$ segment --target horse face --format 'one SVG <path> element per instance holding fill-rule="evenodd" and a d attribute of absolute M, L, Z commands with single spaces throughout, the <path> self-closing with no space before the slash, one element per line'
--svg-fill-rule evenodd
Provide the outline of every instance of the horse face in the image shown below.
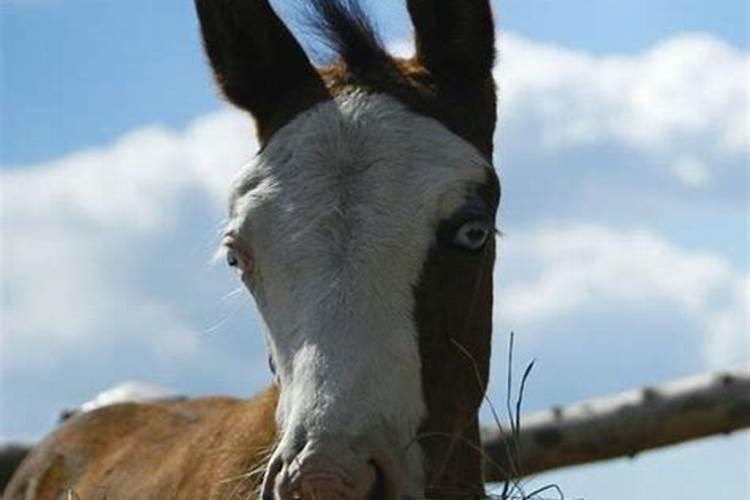
<path fill-rule="evenodd" d="M 493 235 L 494 201 L 481 195 L 492 169 L 475 149 L 434 120 L 416 114 L 389 96 L 355 92 L 315 106 L 278 131 L 234 184 L 226 243 L 229 261 L 238 268 L 264 319 L 267 342 L 281 396 L 277 411 L 280 442 L 270 468 L 268 488 L 283 492 L 314 482 L 314 478 L 334 477 L 345 498 L 365 498 L 381 477 L 383 488 L 420 497 L 424 489 L 424 466 L 416 438 L 427 413 L 423 385 L 420 349 L 417 299 L 421 276 L 435 271 L 425 268 L 430 251 L 440 247 L 463 256 L 466 264 L 478 263 Z M 449 291 L 454 283 L 442 282 L 438 285 Z M 467 294 L 473 290 L 453 289 L 454 294 Z"/>
<path fill-rule="evenodd" d="M 406 0 L 416 34 L 416 55 L 408 61 L 389 57 L 355 0 L 311 0 L 318 26 L 342 60 L 318 72 L 266 0 L 196 0 L 206 51 L 221 90 L 230 101 L 253 114 L 262 146 L 260 154 L 241 173 L 233 187 L 225 243 L 229 263 L 238 268 L 263 317 L 269 353 L 280 392 L 277 413 L 279 442 L 265 474 L 264 498 L 340 499 L 481 496 L 483 489 L 476 412 L 484 392 L 489 362 L 494 218 L 500 190 L 490 163 L 495 116 L 495 95 L 491 72 L 494 55 L 492 18 L 488 0 Z"/>

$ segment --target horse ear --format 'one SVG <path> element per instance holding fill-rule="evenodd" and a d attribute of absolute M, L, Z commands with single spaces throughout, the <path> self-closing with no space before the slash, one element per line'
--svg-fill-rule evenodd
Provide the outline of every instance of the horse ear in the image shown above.
<path fill-rule="evenodd" d="M 493 139 L 496 122 L 496 91 L 492 73 L 495 57 L 493 18 L 489 0 L 407 0 L 407 6 L 415 31 L 416 53 L 414 59 L 417 68 L 423 68 L 427 73 L 427 79 L 434 90 L 444 123 L 448 123 L 453 130 L 476 146 L 491 161 L 493 149 Z"/>
<path fill-rule="evenodd" d="M 261 141 L 266 140 L 274 130 L 278 129 L 300 112 L 327 97 L 325 85 L 300 45 L 273 10 L 267 0 L 195 0 L 205 49 L 219 86 L 227 99 L 235 105 L 250 112 L 256 120 Z"/>
<path fill-rule="evenodd" d="M 407 5 L 415 30 L 417 61 L 431 73 L 436 82 L 459 84 L 472 83 L 490 78 L 495 58 L 494 35 L 494 24 L 489 0 L 408 0 Z"/>

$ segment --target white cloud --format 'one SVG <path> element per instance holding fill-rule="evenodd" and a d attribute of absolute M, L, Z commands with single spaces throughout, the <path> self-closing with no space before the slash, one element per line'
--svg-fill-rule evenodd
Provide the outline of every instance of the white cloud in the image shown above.
<path fill-rule="evenodd" d="M 183 193 L 193 187 L 210 195 L 220 203 L 224 200 L 227 182 L 242 161 L 246 161 L 255 150 L 254 134 L 248 120 L 237 113 L 224 111 L 198 119 L 181 135 L 163 127 L 149 126 L 127 134 L 110 146 L 73 153 L 53 162 L 8 170 L 2 174 L 5 195 L 4 216 L 11 222 L 33 213 L 42 213 L 53 222 L 79 218 L 97 226 L 109 228 L 116 224 L 125 224 L 132 229 L 145 230 L 161 227 L 171 218 L 167 208 Z"/>
<path fill-rule="evenodd" d="M 92 411 L 98 408 L 115 404 L 127 402 L 140 402 L 173 397 L 177 396 L 173 390 L 151 384 L 138 381 L 127 381 L 105 390 L 96 395 L 93 399 L 86 402 L 80 406 L 80 410 L 84 412 Z"/>
<path fill-rule="evenodd" d="M 616 317 L 624 314 L 634 318 L 650 315 L 655 307 L 664 315 L 696 327 L 699 338 L 687 340 L 698 344 L 704 353 L 704 362 L 707 367 L 719 368 L 750 360 L 750 339 L 748 335 L 747 320 L 750 309 L 748 302 L 748 282 L 744 273 L 733 268 L 729 262 L 717 255 L 681 249 L 660 236 L 646 230 L 620 230 L 589 224 L 576 224 L 565 226 L 546 226 L 509 236 L 503 246 L 497 280 L 499 285 L 496 297 L 496 323 L 523 331 L 541 331 L 554 336 L 555 326 L 572 317 L 587 317 L 598 315 Z M 616 327 L 597 324 L 589 328 L 603 328 L 601 335 L 607 335 L 607 330 L 619 331 Z M 694 333 L 692 328 L 683 333 L 688 337 Z M 686 342 L 683 336 L 674 342 Z"/>
<path fill-rule="evenodd" d="M 686 34 L 666 40 L 643 53 L 597 57 L 551 45 L 542 45 L 512 34 L 504 34 L 500 43 L 501 62 L 496 70 L 501 92 L 501 144 L 506 148 L 520 147 L 538 149 L 553 156 L 577 148 L 618 148 L 613 154 L 627 153 L 631 169 L 629 182 L 646 184 L 655 177 L 667 176 L 689 191 L 706 189 L 746 178 L 746 164 L 750 147 L 750 129 L 747 85 L 750 75 L 748 55 L 707 34 Z M 600 168 L 611 171 L 619 161 L 602 155 Z"/>
<path fill-rule="evenodd" d="M 748 56 L 709 35 L 695 34 L 678 36 L 661 43 L 646 52 L 630 56 L 613 56 L 595 57 L 554 46 L 544 46 L 507 33 L 501 40 L 502 58 L 496 74 L 507 102 L 504 110 L 510 117 L 515 113 L 529 113 L 529 107 L 549 117 L 544 133 L 550 146 L 598 141 L 612 137 L 648 151 L 658 152 L 687 136 L 699 136 L 702 141 L 715 141 L 711 146 L 724 154 L 750 151 L 750 133 L 746 114 L 747 98 Z"/>
<path fill-rule="evenodd" d="M 678 179 L 686 186 L 698 189 L 705 187 L 710 183 L 711 178 L 709 169 L 705 165 L 695 158 L 681 158 L 676 164 L 674 168 L 674 172 Z"/>
<path fill-rule="evenodd" d="M 737 360 L 750 364 L 750 280 L 746 273 L 743 279 L 735 280 L 734 288 L 727 304 L 715 311 L 712 311 L 707 319 L 708 327 L 708 344 L 706 350 L 706 357 L 711 367 L 720 367 L 725 366 L 727 360 Z"/>
<path fill-rule="evenodd" d="M 727 159 L 745 157 L 750 151 L 750 96 L 746 87 L 750 77 L 750 56 L 709 34 L 696 33 L 679 35 L 661 42 L 644 52 L 634 54 L 597 56 L 551 44 L 543 44 L 512 33 L 501 32 L 498 38 L 498 63 L 494 72 L 500 95 L 500 143 L 512 147 L 517 134 L 532 134 L 522 142 L 531 142 L 553 153 L 574 147 L 620 145 L 645 155 L 689 187 L 700 188 L 706 183 L 706 164 L 720 169 Z M 403 40 L 390 44 L 391 52 L 407 58 L 414 50 L 412 40 Z"/>
<path fill-rule="evenodd" d="M 75 153 L 50 163 L 3 171 L 2 176 L 3 195 L 1 220 L 4 241 L 2 256 L 3 303 L 2 307 L 4 363 L 23 365 L 75 350 L 91 343 L 149 338 L 166 356 L 180 357 L 193 355 L 198 348 L 196 325 L 188 316 L 192 306 L 169 292 L 159 295 L 154 291 L 166 282 L 174 289 L 194 275 L 193 285 L 200 286 L 208 273 L 208 264 L 218 237 L 213 232 L 223 216 L 228 184 L 237 169 L 255 150 L 254 134 L 248 119 L 235 112 L 222 111 L 195 121 L 184 133 L 177 133 L 157 127 L 148 127 L 126 135 L 109 147 Z M 200 300 L 206 292 L 217 289 L 216 276 L 212 285 L 192 292 L 193 300 Z M 154 274 L 162 260 L 164 274 Z"/>

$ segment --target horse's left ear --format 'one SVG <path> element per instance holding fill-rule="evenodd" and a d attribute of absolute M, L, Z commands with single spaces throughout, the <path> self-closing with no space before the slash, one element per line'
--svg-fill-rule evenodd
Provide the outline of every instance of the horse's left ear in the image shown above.
<path fill-rule="evenodd" d="M 302 48 L 266 0 L 195 0 L 204 46 L 220 88 L 230 102 L 248 111 L 254 116 L 261 141 L 267 140 L 270 135 L 300 112 L 328 97 L 324 84 Z"/>
<path fill-rule="evenodd" d="M 431 73 L 433 78 L 446 84 L 470 83 L 490 77 L 495 58 L 494 35 L 494 22 L 489 0 L 408 0 L 407 5 L 415 30 L 417 61 Z"/>
<path fill-rule="evenodd" d="M 492 73 L 495 57 L 494 22 L 489 0 L 407 0 L 407 6 L 415 31 L 416 54 L 414 59 L 418 66 L 424 68 L 440 102 L 442 120 L 450 125 L 453 130 L 476 146 L 490 161 L 492 156 L 494 131 L 496 119 L 496 93 Z"/>

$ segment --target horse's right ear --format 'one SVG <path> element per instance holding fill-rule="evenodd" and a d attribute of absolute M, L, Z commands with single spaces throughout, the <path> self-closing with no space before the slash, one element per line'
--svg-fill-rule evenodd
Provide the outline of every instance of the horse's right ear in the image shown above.
<path fill-rule="evenodd" d="M 300 45 L 270 6 L 267 0 L 195 0 L 205 49 L 220 88 L 229 101 L 237 106 L 250 112 L 256 119 L 259 136 L 263 142 L 276 130 L 292 119 L 295 115 L 327 97 L 326 87 Z"/>

